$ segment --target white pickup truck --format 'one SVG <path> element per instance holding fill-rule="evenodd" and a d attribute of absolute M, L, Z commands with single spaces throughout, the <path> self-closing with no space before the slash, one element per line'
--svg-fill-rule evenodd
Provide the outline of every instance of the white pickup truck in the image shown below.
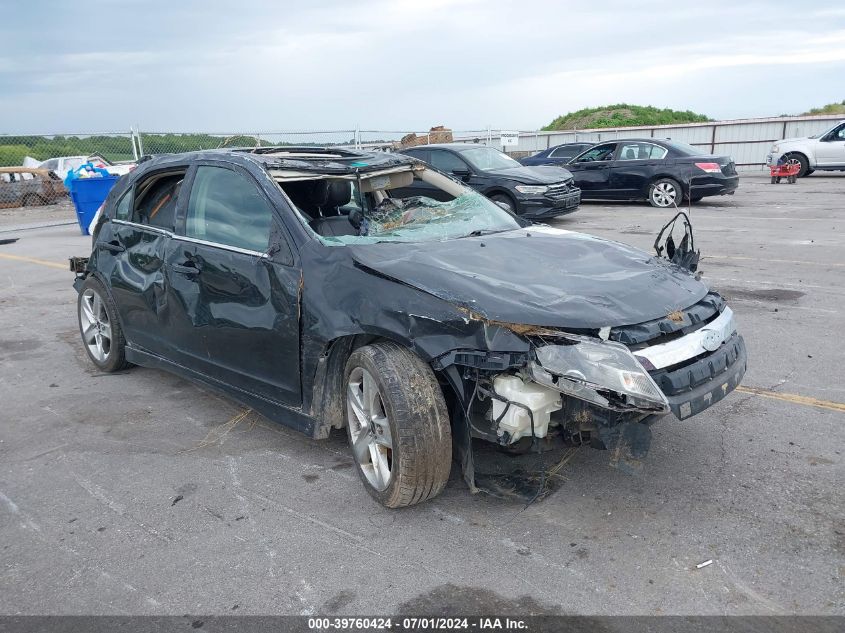
<path fill-rule="evenodd" d="M 802 177 L 808 175 L 816 170 L 836 170 L 845 171 L 845 121 L 841 121 L 823 133 L 808 137 L 786 139 L 777 141 L 773 144 L 767 157 L 767 165 L 771 167 L 777 164 L 780 159 L 788 160 L 793 158 L 799 161 L 802 166 L 797 176 Z"/>

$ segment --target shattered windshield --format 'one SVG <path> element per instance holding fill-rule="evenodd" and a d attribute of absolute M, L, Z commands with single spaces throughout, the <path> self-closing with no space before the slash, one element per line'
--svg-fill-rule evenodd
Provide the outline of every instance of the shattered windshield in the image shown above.
<path fill-rule="evenodd" d="M 519 228 L 519 223 L 509 214 L 479 194 L 470 191 L 449 201 L 439 201 L 426 196 L 413 196 L 405 198 L 386 198 L 376 206 L 357 215 L 353 213 L 348 219 L 354 228 L 357 223 L 357 235 L 321 236 L 322 241 L 328 245 L 349 244 L 368 244 L 382 242 L 416 242 L 444 240 L 504 231 Z"/>
<path fill-rule="evenodd" d="M 477 169 L 485 171 L 514 168 L 523 166 L 512 158 L 502 152 L 490 147 L 480 147 L 460 151 L 461 156 L 467 160 Z"/>
<path fill-rule="evenodd" d="M 517 229 L 526 224 L 484 196 L 439 172 L 418 167 L 415 171 L 408 170 L 381 175 L 363 176 L 359 179 L 331 178 L 279 183 L 305 224 L 325 245 L 334 246 L 376 244 L 382 242 L 417 242 L 455 239 Z"/>

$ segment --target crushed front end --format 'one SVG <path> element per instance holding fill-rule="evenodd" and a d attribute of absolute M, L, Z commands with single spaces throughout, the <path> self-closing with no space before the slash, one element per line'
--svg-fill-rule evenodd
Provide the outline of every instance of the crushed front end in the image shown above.
<path fill-rule="evenodd" d="M 733 313 L 718 294 L 711 292 L 693 306 L 649 322 L 578 334 L 542 329 L 522 333 L 532 343 L 527 355 L 516 357 L 493 355 L 505 369 L 496 372 L 489 356 L 451 354 L 449 361 L 461 364 L 463 381 L 472 384 L 466 415 L 472 436 L 493 442 L 511 452 L 537 452 L 561 446 L 586 444 L 610 451 L 610 465 L 628 471 L 638 470 L 649 449 L 651 438 L 650 425 L 670 413 L 682 421 L 697 414 L 721 400 L 738 386 L 746 370 L 746 351 L 742 336 L 737 333 Z"/>

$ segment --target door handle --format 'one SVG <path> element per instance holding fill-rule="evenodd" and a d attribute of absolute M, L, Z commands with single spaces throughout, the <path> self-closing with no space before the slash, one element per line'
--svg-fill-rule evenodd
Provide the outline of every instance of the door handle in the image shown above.
<path fill-rule="evenodd" d="M 112 253 L 120 253 L 125 252 L 126 248 L 122 245 L 115 241 L 104 243 L 100 245 L 104 249 L 109 251 Z"/>
<path fill-rule="evenodd" d="M 171 266 L 171 269 L 174 273 L 188 275 L 195 275 L 201 273 L 200 269 L 193 265 L 183 265 L 175 264 Z"/>

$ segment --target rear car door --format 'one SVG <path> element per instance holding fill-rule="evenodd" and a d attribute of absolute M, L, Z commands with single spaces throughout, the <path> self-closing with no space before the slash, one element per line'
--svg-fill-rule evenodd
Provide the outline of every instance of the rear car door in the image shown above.
<path fill-rule="evenodd" d="M 576 184 L 581 190 L 582 199 L 608 198 L 613 197 L 610 187 L 610 182 L 611 167 L 617 142 L 597 145 L 584 152 L 564 166 L 573 174 Z"/>
<path fill-rule="evenodd" d="M 212 161 L 197 163 L 189 178 L 190 188 L 178 231 L 167 254 L 167 269 L 170 307 L 167 326 L 173 351 L 185 365 L 197 372 L 239 390 L 290 406 L 301 404 L 299 372 L 299 289 L 301 276 L 274 207 L 248 170 L 240 166 Z"/>
<path fill-rule="evenodd" d="M 164 268 L 166 254 L 175 225 L 177 204 L 181 193 L 181 184 L 188 168 L 184 165 L 176 165 L 144 175 L 119 196 L 111 213 L 110 221 L 103 224 L 95 244 L 98 270 L 107 278 L 109 288 L 117 306 L 125 337 L 129 344 L 167 358 L 169 347 L 165 331 L 160 327 L 167 310 L 167 281 Z"/>
<path fill-rule="evenodd" d="M 652 143 L 626 141 L 621 141 L 617 149 L 616 158 L 612 163 L 610 176 L 609 187 L 615 197 L 630 199 L 642 197 L 653 177 L 665 163 L 665 158 L 668 153 L 667 149 Z"/>
<path fill-rule="evenodd" d="M 829 133 L 817 143 L 816 156 L 817 165 L 821 167 L 841 166 L 845 166 L 845 124 L 842 124 Z"/>

